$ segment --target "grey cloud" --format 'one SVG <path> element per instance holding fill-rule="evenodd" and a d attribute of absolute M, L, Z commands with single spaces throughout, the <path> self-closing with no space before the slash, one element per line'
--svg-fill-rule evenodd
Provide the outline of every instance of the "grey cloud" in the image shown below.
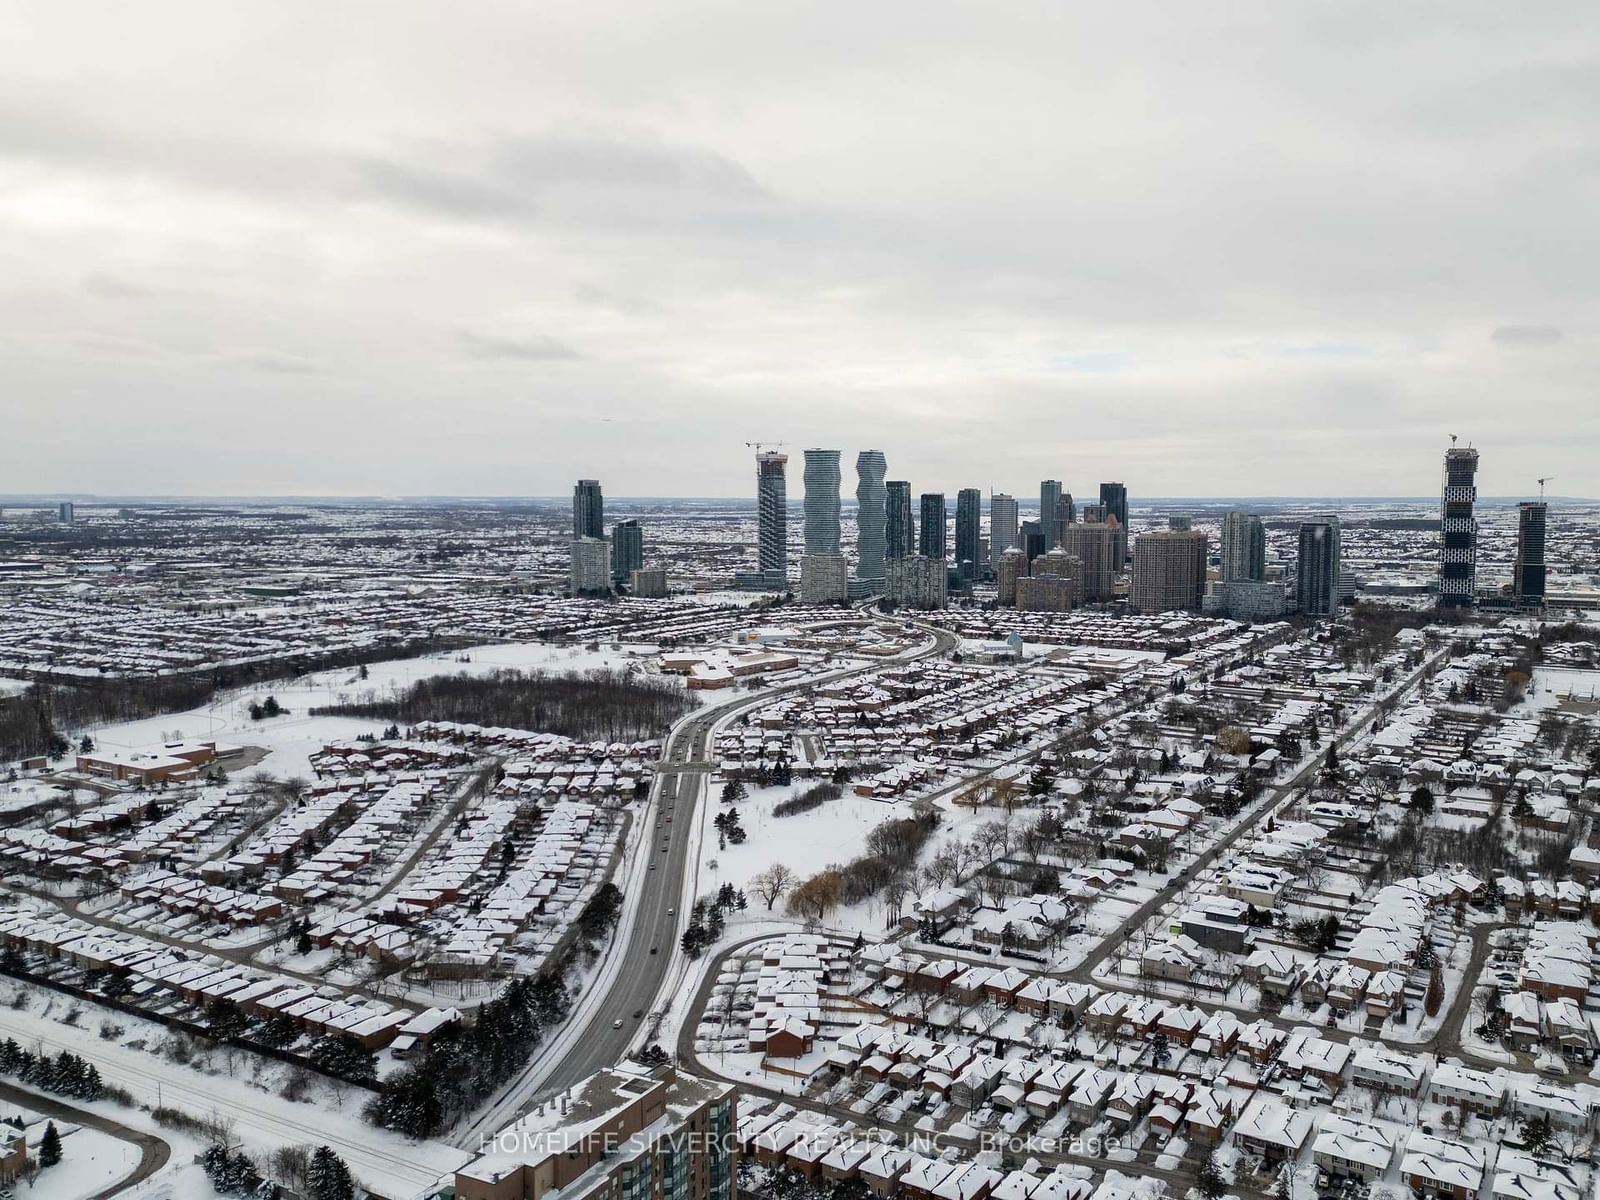
<path fill-rule="evenodd" d="M 0 254 L 7 265 L 0 387 L 41 415 L 70 404 L 98 421 L 109 446 L 188 404 L 213 416 L 194 437 L 234 445 L 270 410 L 303 478 L 341 478 L 335 439 L 306 439 L 287 414 L 353 428 L 377 394 L 405 419 L 364 436 L 394 491 L 559 490 L 569 468 L 617 475 L 609 490 L 673 492 L 692 461 L 696 491 L 744 495 L 750 488 L 745 436 L 887 449 L 893 470 L 928 486 L 1128 475 L 1140 493 L 1337 491 L 1356 468 L 1386 494 L 1433 489 L 1440 438 L 1454 431 L 1485 448 L 1485 491 L 1536 473 L 1599 492 L 1590 395 L 1600 253 L 1590 210 L 1600 146 L 1594 107 L 1600 8 L 1568 0 L 1530 7 L 1461 0 L 1444 24 L 1435 11 L 1360 0 L 1333 7 L 1252 3 L 1218 12 L 1136 0 L 1103 11 L 1063 4 L 1010 11 L 880 0 L 840 38 L 838 11 L 809 5 L 485 6 L 468 22 L 440 7 L 393 0 L 394 20 L 355 33 L 310 0 L 280 0 L 254 16 L 251 33 L 195 4 L 176 44 L 129 6 L 105 6 L 92 28 L 46 5 L 15 34 L 0 92 Z M 40 415 L 14 486 L 70 491 L 85 460 L 64 431 Z M 584 405 L 509 404 L 540 365 L 580 360 Z M 475 417 L 462 464 L 413 437 L 443 396 Z M 593 463 L 592 416 L 600 406 L 640 434 Z M 139 456 L 107 455 L 100 485 L 138 490 Z M 180 489 L 197 456 L 159 466 L 163 490 Z M 1314 430 L 1315 453 L 1284 456 L 1275 446 Z M 1217 431 L 1236 435 L 1219 470 Z"/>
<path fill-rule="evenodd" d="M 583 355 L 564 343 L 554 338 L 537 334 L 512 337 L 491 336 L 464 332 L 459 335 L 463 347 L 471 357 L 487 360 L 568 361 L 581 359 Z"/>
<path fill-rule="evenodd" d="M 92 295 L 112 299 L 124 299 L 135 298 L 149 294 L 147 290 L 108 273 L 96 271 L 85 276 L 82 281 L 83 290 Z"/>
<path fill-rule="evenodd" d="M 321 373 L 323 369 L 315 360 L 299 355 L 268 349 L 247 349 L 219 355 L 218 361 L 224 364 L 272 374 L 305 375 Z"/>
<path fill-rule="evenodd" d="M 355 162 L 356 173 L 370 193 L 381 199 L 458 218 L 525 219 L 540 213 L 544 201 L 565 192 L 602 193 L 652 204 L 664 196 L 701 197 L 714 201 L 761 202 L 770 198 L 744 167 L 712 151 L 643 139 L 553 134 L 506 137 L 478 145 L 420 144 L 395 155 L 359 157 Z"/>
<path fill-rule="evenodd" d="M 1495 329 L 1491 336 L 1496 344 L 1521 347 L 1545 347 L 1559 344 L 1564 339 L 1561 330 L 1555 327 L 1546 325 L 1505 325 Z"/>
<path fill-rule="evenodd" d="M 657 315 L 665 311 L 664 306 L 640 297 L 615 291 L 590 284 L 580 284 L 573 289 L 573 297 L 580 303 L 592 307 L 609 310 L 630 317 Z"/>

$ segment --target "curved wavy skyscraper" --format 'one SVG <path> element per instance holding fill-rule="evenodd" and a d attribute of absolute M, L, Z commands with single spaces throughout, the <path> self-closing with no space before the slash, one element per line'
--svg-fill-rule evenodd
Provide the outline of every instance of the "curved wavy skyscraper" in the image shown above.
<path fill-rule="evenodd" d="M 857 578 L 864 580 L 882 580 L 885 576 L 886 528 L 886 457 L 880 450 L 862 450 L 855 461 L 858 480 L 856 491 L 858 510 L 858 555 Z"/>
<path fill-rule="evenodd" d="M 807 449 L 804 453 L 804 548 L 807 555 L 836 554 L 840 553 L 840 454 L 839 450 Z"/>

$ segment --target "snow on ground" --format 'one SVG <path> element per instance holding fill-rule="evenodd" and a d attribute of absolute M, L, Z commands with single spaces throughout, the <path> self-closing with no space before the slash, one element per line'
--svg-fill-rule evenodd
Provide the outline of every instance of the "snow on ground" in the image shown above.
<path fill-rule="evenodd" d="M 279 680 L 218 694 L 211 704 L 185 712 L 68 733 L 73 742 L 88 732 L 101 750 L 130 749 L 179 738 L 200 738 L 265 747 L 271 753 L 256 767 L 283 777 L 309 774 L 309 758 L 329 742 L 382 731 L 383 721 L 366 718 L 306 716 L 310 708 L 380 699 L 425 678 L 452 673 L 483 675 L 502 669 L 561 672 L 623 666 L 655 655 L 655 646 L 603 643 L 597 650 L 535 642 L 488 645 L 433 655 L 368 664 L 366 680 L 355 667 L 318 672 L 293 680 Z M 248 705 L 270 694 L 290 712 L 285 717 L 250 720 Z"/>
<path fill-rule="evenodd" d="M 42 803 L 65 804 L 71 790 L 56 783 L 37 778 L 23 778 L 11 783 L 0 782 L 0 814 Z"/>
<path fill-rule="evenodd" d="M 720 804 L 720 786 L 713 784 L 705 800 L 706 812 L 698 872 L 698 895 L 712 894 L 726 881 L 749 893 L 748 914 L 731 914 L 729 935 L 736 933 L 738 916 L 787 917 L 786 901 L 780 899 L 769 914 L 748 881 L 775 862 L 782 862 L 801 880 L 833 864 L 843 864 L 865 852 L 865 838 L 872 829 L 886 821 L 911 816 L 912 805 L 904 801 L 887 802 L 854 794 L 847 784 L 844 796 L 804 813 L 780 818 L 771 814 L 776 804 L 813 786 L 815 781 L 801 781 L 789 786 L 751 789 L 747 798 L 735 806 L 748 837 L 746 843 L 719 848 L 713 817 L 728 806 Z M 946 797 L 936 802 L 945 818 L 921 852 L 919 862 L 928 862 L 948 840 L 966 835 L 974 825 L 1003 815 L 997 810 L 954 807 Z M 829 929 L 881 938 L 885 932 L 885 909 L 879 898 L 836 909 L 823 922 Z"/>
<path fill-rule="evenodd" d="M 140 1160 L 139 1147 L 103 1132 L 56 1119 L 54 1123 L 61 1140 L 62 1159 L 58 1164 L 43 1170 L 32 1187 L 20 1180 L 11 1185 L 19 1199 L 84 1200 L 101 1192 L 132 1172 Z M 37 1161 L 40 1142 L 50 1120 L 26 1107 L 0 1101 L 0 1117 L 21 1119 L 25 1125 L 25 1134 L 30 1160 Z"/>
<path fill-rule="evenodd" d="M 312 1107 L 259 1091 L 239 1079 L 209 1076 L 112 1041 L 101 1041 L 94 1046 L 93 1057 L 105 1081 L 129 1091 L 137 1105 L 178 1107 L 202 1117 L 217 1115 L 232 1122 L 246 1149 L 261 1156 L 282 1145 L 327 1144 L 347 1161 L 355 1173 L 377 1190 L 398 1200 L 419 1195 L 427 1186 L 468 1159 L 466 1153 L 435 1141 L 414 1142 L 368 1125 L 359 1114 L 367 1091 L 346 1087 L 342 1102 L 324 1101 Z M 84 1034 L 45 1016 L 0 1008 L 0 1034 L 53 1053 L 84 1051 Z M 125 1110 L 111 1108 L 105 1112 L 120 1120 Z"/>
<path fill-rule="evenodd" d="M 707 592 L 687 592 L 674 597 L 687 602 L 704 605 L 710 607 L 729 606 L 746 608 L 769 604 L 779 593 L 772 593 L 723 590 Z"/>
<path fill-rule="evenodd" d="M 1600 669 L 1540 666 L 1535 668 L 1527 695 L 1527 706 L 1536 709 L 1569 707 L 1585 711 L 1593 711 L 1595 706 L 1600 704 Z"/>

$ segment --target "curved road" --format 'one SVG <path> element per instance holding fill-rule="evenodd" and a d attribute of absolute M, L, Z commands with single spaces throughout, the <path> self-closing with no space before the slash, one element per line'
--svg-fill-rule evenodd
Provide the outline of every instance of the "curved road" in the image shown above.
<path fill-rule="evenodd" d="M 688 715 L 671 730 L 664 745 L 650 804 L 640 815 L 644 828 L 635 852 L 649 855 L 631 925 L 620 924 L 609 956 L 621 955 L 620 968 L 602 1000 L 576 1019 L 582 1027 L 559 1035 L 572 1045 L 550 1069 L 538 1058 L 468 1125 L 455 1144 L 468 1147 L 515 1120 L 537 1097 L 550 1095 L 626 1058 L 638 1043 L 645 1022 L 666 989 L 681 933 L 686 878 L 694 863 L 692 836 L 697 807 L 714 764 L 710 758 L 715 727 L 745 709 L 763 706 L 776 699 L 833 680 L 949 652 L 960 643 L 954 634 L 912 621 L 901 621 L 933 640 L 917 650 L 896 657 L 864 662 L 821 677 L 767 690 Z"/>
<path fill-rule="evenodd" d="M 0 1099 L 18 1105 L 43 1117 L 97 1130 L 136 1147 L 140 1154 L 139 1160 L 130 1173 L 114 1184 L 94 1194 L 88 1200 L 108 1200 L 149 1178 L 169 1161 L 172 1149 L 165 1140 L 153 1134 L 142 1132 L 100 1115 L 68 1104 L 57 1098 L 40 1094 L 5 1083 L 0 1083 Z M 70 1156 L 72 1146 L 67 1142 L 66 1151 Z M 49 1175 L 41 1175 L 41 1180 L 48 1183 Z"/>

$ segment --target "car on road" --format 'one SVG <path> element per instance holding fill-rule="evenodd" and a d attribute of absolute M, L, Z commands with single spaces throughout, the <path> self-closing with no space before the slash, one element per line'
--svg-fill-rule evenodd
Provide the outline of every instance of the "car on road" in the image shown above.
<path fill-rule="evenodd" d="M 644 1015 L 643 1009 L 639 1010 L 636 1010 L 633 1015 L 634 1019 L 641 1019 Z"/>
<path fill-rule="evenodd" d="M 667 915 L 671 916 L 675 916 L 675 909 L 670 907 L 667 911 Z"/>
<path fill-rule="evenodd" d="M 623 1021 L 620 1019 L 614 1021 L 613 1026 L 614 1029 L 619 1029 L 623 1028 Z"/>

